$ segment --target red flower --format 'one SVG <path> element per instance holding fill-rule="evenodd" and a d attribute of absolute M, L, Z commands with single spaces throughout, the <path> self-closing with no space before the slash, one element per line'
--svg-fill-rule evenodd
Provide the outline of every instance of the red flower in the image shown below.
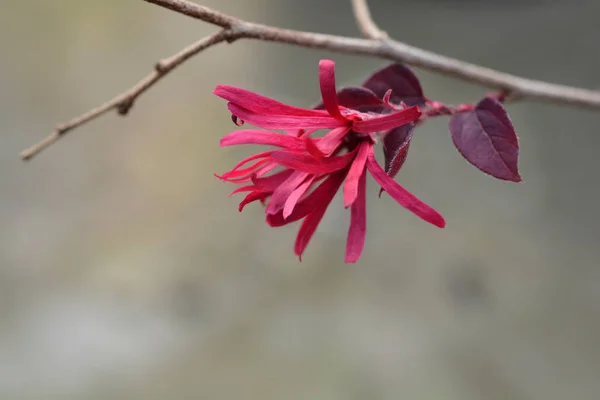
<path fill-rule="evenodd" d="M 259 200 L 266 205 L 267 223 L 272 226 L 280 226 L 303 219 L 295 244 L 295 252 L 300 258 L 334 196 L 343 184 L 344 206 L 351 208 L 351 218 L 346 247 L 346 262 L 357 262 L 363 249 L 366 232 L 366 170 L 401 205 L 426 221 L 443 228 L 446 223 L 440 214 L 394 181 L 375 160 L 374 149 L 378 133 L 411 123 L 422 115 L 417 106 L 399 108 L 388 103 L 389 94 L 377 102 L 392 109 L 391 113 L 383 114 L 359 111 L 339 105 L 336 89 L 333 60 L 322 60 L 319 65 L 319 77 L 324 110 L 306 109 L 290 106 L 240 88 L 222 85 L 216 87 L 214 94 L 225 99 L 236 123 L 246 122 L 264 129 L 285 130 L 285 134 L 262 130 L 244 130 L 232 132 L 221 139 L 221 146 L 248 144 L 262 144 L 279 148 L 254 155 L 243 160 L 230 171 L 218 177 L 225 181 L 246 185 L 236 189 L 231 193 L 250 192 L 239 205 L 240 211 L 249 203 Z M 312 138 L 310 134 L 319 129 L 331 129 L 323 138 Z M 270 174 L 276 167 L 281 170 Z"/>

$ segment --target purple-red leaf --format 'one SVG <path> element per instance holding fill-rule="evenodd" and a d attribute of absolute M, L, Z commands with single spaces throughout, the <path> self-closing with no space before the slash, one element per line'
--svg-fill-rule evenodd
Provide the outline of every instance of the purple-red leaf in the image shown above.
<path fill-rule="evenodd" d="M 425 98 L 419 80 L 409 68 L 400 64 L 392 64 L 376 72 L 364 82 L 362 86 L 371 90 L 381 99 L 388 90 L 392 90 L 390 101 L 394 104 L 406 103 L 408 106 L 419 105 L 421 106 L 425 104 Z"/>
<path fill-rule="evenodd" d="M 498 100 L 491 98 L 485 98 L 477 104 L 474 110 L 460 113 L 453 116 L 449 123 L 449 127 L 453 142 L 461 154 L 472 164 L 482 171 L 499 179 L 521 183 L 522 179 L 518 171 L 518 163 L 519 149 L 518 140 L 513 126 L 504 107 Z"/>
<path fill-rule="evenodd" d="M 394 178 L 397 174 L 404 163 L 406 159 L 411 140 L 413 136 L 414 124 L 410 123 L 393 129 L 386 133 L 383 139 L 383 148 L 385 160 L 385 171 L 390 177 Z"/>
<path fill-rule="evenodd" d="M 346 87 L 337 92 L 338 104 L 344 107 L 363 111 L 380 110 L 385 106 L 382 100 L 377 95 L 367 88 L 359 87 Z M 325 108 L 322 102 L 313 108 L 319 110 Z"/>

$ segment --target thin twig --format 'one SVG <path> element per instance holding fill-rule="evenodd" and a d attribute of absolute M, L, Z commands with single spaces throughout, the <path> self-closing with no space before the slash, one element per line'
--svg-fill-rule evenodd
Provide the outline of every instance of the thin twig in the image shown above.
<path fill-rule="evenodd" d="M 284 43 L 302 47 L 323 49 L 335 52 L 374 57 L 407 64 L 499 90 L 512 100 L 535 100 L 600 110 L 600 92 L 561 85 L 520 77 L 462 61 L 418 48 L 389 38 L 386 33 L 379 29 L 372 19 L 366 0 L 352 0 L 352 5 L 359 29 L 368 39 L 355 38 L 284 29 L 241 20 L 187 0 L 143 0 L 223 28 L 220 32 L 204 38 L 175 55 L 156 64 L 155 70 L 132 88 L 104 104 L 56 128 L 55 132 L 39 143 L 21 153 L 21 158 L 26 161 L 53 143 L 67 132 L 96 118 L 113 109 L 124 115 L 129 111 L 137 97 L 147 90 L 170 71 L 188 59 L 206 48 L 224 41 L 231 42 L 242 38 Z"/>
<path fill-rule="evenodd" d="M 387 39 L 388 37 L 387 33 L 381 30 L 374 21 L 371 15 L 369 7 L 366 0 L 351 0 L 353 11 L 357 25 L 362 34 L 367 38 L 375 40 Z"/>
<path fill-rule="evenodd" d="M 20 155 L 23 160 L 28 160 L 55 142 L 62 136 L 71 130 L 92 120 L 114 109 L 121 115 L 126 115 L 129 111 L 137 98 L 172 70 L 185 61 L 194 55 L 211 46 L 226 40 L 229 31 L 225 30 L 221 31 L 201 39 L 173 56 L 158 62 L 152 72 L 128 90 L 105 103 L 77 117 L 66 123 L 58 125 L 53 133 L 40 142 L 23 151 Z"/>

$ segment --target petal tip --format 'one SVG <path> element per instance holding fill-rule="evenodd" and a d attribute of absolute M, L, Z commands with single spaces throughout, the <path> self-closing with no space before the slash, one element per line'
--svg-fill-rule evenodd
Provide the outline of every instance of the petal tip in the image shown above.
<path fill-rule="evenodd" d="M 319 62 L 319 67 L 321 68 L 326 67 L 324 68 L 335 66 L 335 62 L 333 60 L 329 59 L 321 59 Z"/>
<path fill-rule="evenodd" d="M 357 193 L 344 193 L 343 204 L 344 208 L 346 209 L 350 207 L 356 201 L 357 197 Z"/>
<path fill-rule="evenodd" d="M 221 96 L 228 86 L 226 85 L 218 84 L 215 88 L 212 93 L 213 94 L 217 96 L 221 97 Z"/>
<path fill-rule="evenodd" d="M 359 259 L 360 258 L 355 256 L 351 255 L 353 256 L 346 256 L 345 259 L 345 263 L 348 264 L 355 264 Z"/>
<path fill-rule="evenodd" d="M 434 222 L 433 220 L 433 224 L 438 227 L 444 229 L 446 225 L 446 222 L 444 218 L 440 215 Z"/>

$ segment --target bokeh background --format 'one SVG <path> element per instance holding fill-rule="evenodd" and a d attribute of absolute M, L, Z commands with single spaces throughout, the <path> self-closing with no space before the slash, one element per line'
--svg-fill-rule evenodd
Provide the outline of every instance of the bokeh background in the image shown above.
<path fill-rule="evenodd" d="M 109 115 L 77 130 L 26 165 L 18 160 L 18 152 L 49 133 L 53 126 L 114 96 L 146 74 L 156 60 L 170 55 L 216 28 L 137 0 L 0 0 L 0 220 L 0 399 L 240 399 L 343 400 L 354 399 L 533 400 L 600 399 L 600 190 L 599 185 L 600 113 L 531 102 L 508 106 L 521 140 L 522 185 L 490 179 L 467 163 L 453 147 L 443 118 L 419 128 L 399 180 L 443 213 L 448 222 L 446 230 L 434 229 L 395 204 L 387 195 L 379 199 L 373 180 L 368 196 L 368 235 L 364 255 L 357 265 L 342 264 L 349 216 L 338 199 L 326 215 L 301 264 L 292 253 L 297 226 L 269 229 L 257 204 L 238 214 L 237 199 L 225 197 L 232 187 L 213 178 L 255 148 L 218 148 L 219 137 L 233 129 L 225 104 L 210 94 L 216 83 L 235 84 L 302 107 L 318 100 L 317 62 L 324 57 L 336 59 L 339 84 L 357 84 L 386 61 L 248 41 L 212 48 L 191 60 L 141 98 L 127 118 Z M 600 3 L 596 0 L 533 1 L 370 0 L 375 19 L 395 38 L 435 51 L 529 77 L 600 89 Z M 243 18 L 286 27 L 348 35 L 358 35 L 346 0 L 210 0 L 202 3 Z M 477 101 L 487 90 L 416 69 L 428 96 L 451 103 Z"/>

